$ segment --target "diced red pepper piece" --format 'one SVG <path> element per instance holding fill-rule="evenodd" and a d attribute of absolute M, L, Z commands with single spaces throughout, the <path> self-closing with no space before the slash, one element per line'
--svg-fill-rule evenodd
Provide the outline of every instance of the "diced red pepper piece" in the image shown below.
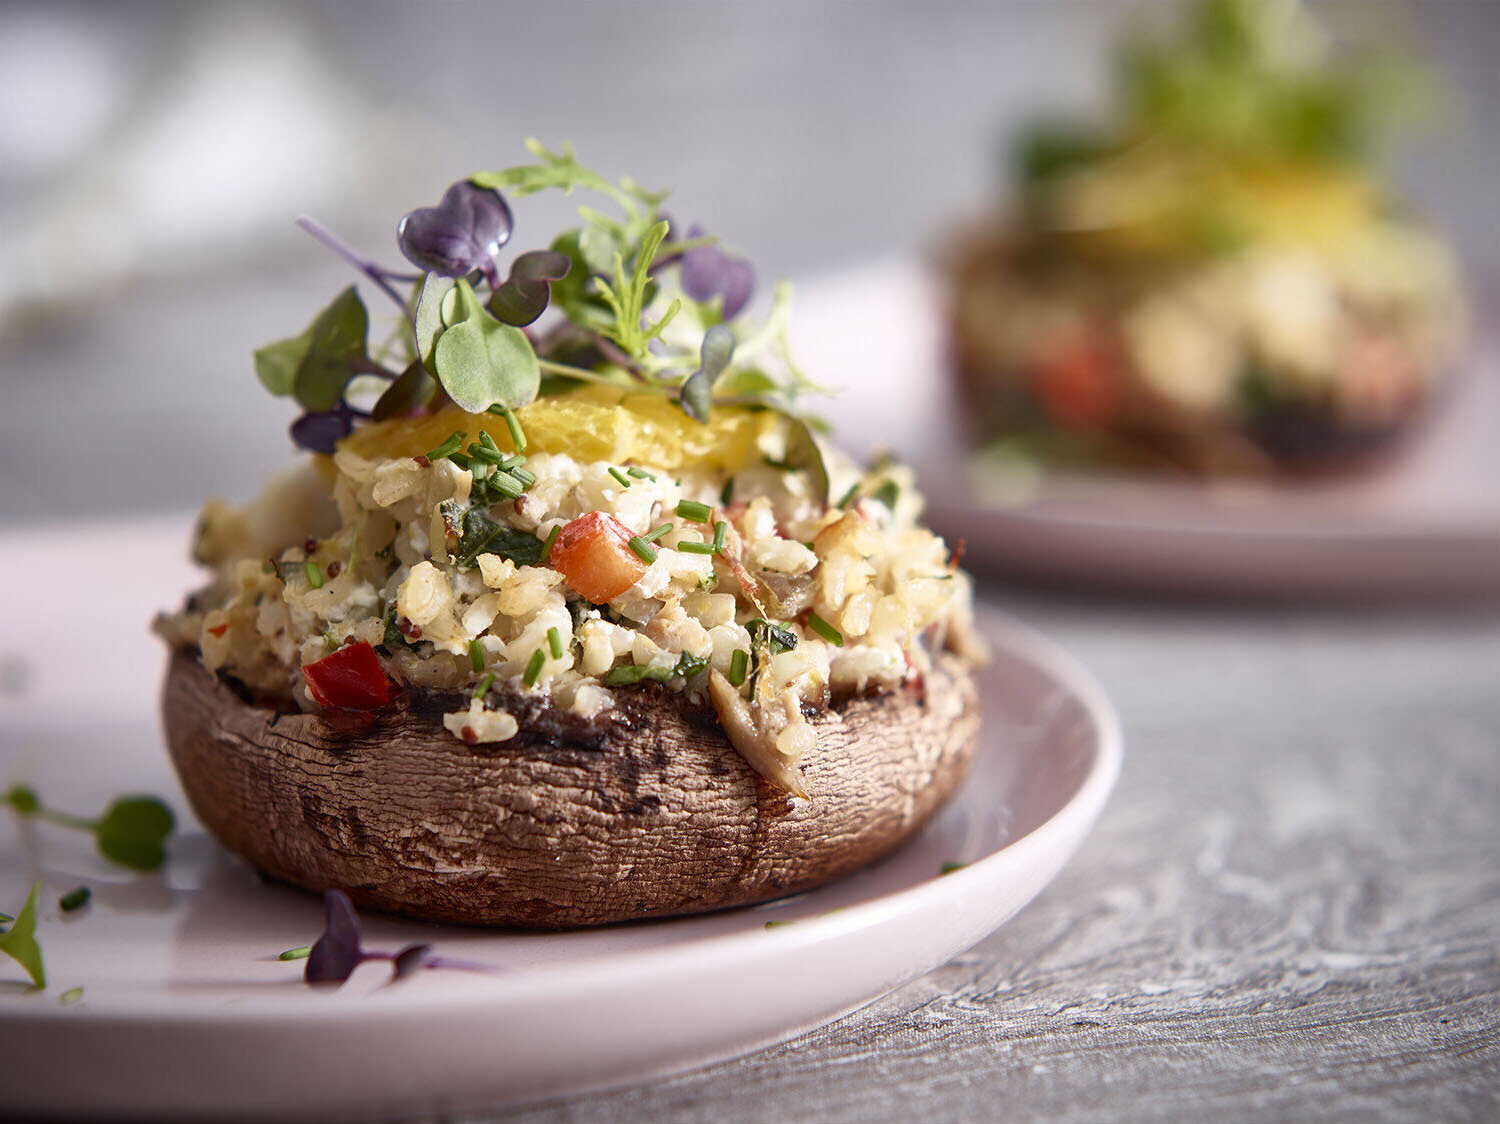
<path fill-rule="evenodd" d="M 374 649 L 368 642 L 361 641 L 343 647 L 324 658 L 301 667 L 310 695 L 322 706 L 361 710 L 375 709 L 388 703 L 392 694 L 392 684 L 385 674 Z"/>
<path fill-rule="evenodd" d="M 567 580 L 574 589 L 594 604 L 608 602 L 626 591 L 645 573 L 649 565 L 630 548 L 631 531 L 614 517 L 598 511 L 581 516 L 562 527 L 547 559 Z"/>

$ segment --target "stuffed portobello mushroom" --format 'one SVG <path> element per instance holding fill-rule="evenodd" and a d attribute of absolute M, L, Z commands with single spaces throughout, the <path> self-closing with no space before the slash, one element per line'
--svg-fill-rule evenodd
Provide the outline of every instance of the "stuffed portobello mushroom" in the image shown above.
<path fill-rule="evenodd" d="M 1204 0 L 1190 6 L 1178 31 L 1132 43 L 1120 55 L 1117 121 L 1103 127 L 1039 126 L 1017 148 L 1013 213 L 963 233 L 952 255 L 951 342 L 959 384 L 975 437 L 1004 452 L 1049 461 L 1217 475 L 1297 474 L 1352 464 L 1389 447 L 1419 419 L 1460 352 L 1466 310 L 1452 250 L 1414 218 L 1381 180 L 1375 149 L 1413 72 L 1331 50 L 1331 39 L 1300 6 L 1249 0 Z"/>
<path fill-rule="evenodd" d="M 163 697 L 168 747 L 194 812 L 221 841 L 266 873 L 315 891 L 342 889 L 357 903 L 431 920 L 554 928 L 690 913 L 765 900 L 818 885 L 887 853 L 923 823 L 957 787 L 977 739 L 971 583 L 942 541 L 919 524 L 921 502 L 909 470 L 891 460 L 862 468 L 832 449 L 798 401 L 816 387 L 791 364 L 784 345 L 788 288 L 779 286 L 765 321 L 750 323 L 751 267 L 695 228 L 681 232 L 660 214 L 663 195 L 596 176 L 571 155 L 532 145 L 535 162 L 454 184 L 439 206 L 411 212 L 399 227 L 399 246 L 419 274 L 376 266 L 312 223 L 306 224 L 395 302 L 398 329 L 379 345 L 358 291 L 347 289 L 301 334 L 256 352 L 260 380 L 303 407 L 291 436 L 311 454 L 242 510 L 210 501 L 198 525 L 194 553 L 212 580 L 156 626 L 172 648 Z M 551 188 L 595 191 L 616 213 L 581 208 L 582 225 L 500 267 L 513 222 L 508 200 Z"/>

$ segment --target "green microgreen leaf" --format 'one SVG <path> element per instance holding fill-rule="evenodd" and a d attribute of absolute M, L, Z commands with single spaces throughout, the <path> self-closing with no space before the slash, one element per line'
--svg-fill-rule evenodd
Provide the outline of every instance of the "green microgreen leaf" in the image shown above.
<path fill-rule="evenodd" d="M 36 882 L 32 886 L 24 904 L 9 929 L 0 935 L 0 950 L 18 963 L 27 974 L 35 987 L 46 988 L 46 977 L 41 946 L 34 937 L 38 918 L 38 900 L 42 883 Z"/>
<path fill-rule="evenodd" d="M 480 508 L 470 508 L 463 518 L 463 529 L 456 553 L 456 564 L 461 569 L 471 569 L 480 553 L 490 553 L 509 559 L 519 566 L 537 565 L 543 555 L 543 543 L 533 535 L 510 527 L 493 519 Z"/>
<path fill-rule="evenodd" d="M 414 360 L 382 393 L 373 406 L 371 413 L 372 420 L 379 421 L 406 416 L 427 405 L 436 393 L 437 384 L 420 360 Z"/>
<path fill-rule="evenodd" d="M 346 385 L 362 364 L 368 363 L 366 351 L 369 320 L 367 311 L 354 286 L 349 286 L 321 311 L 301 335 L 270 344 L 256 351 L 254 356 L 257 373 L 263 383 L 273 394 L 294 396 L 305 409 L 316 412 L 330 410 L 341 403 Z"/>
<path fill-rule="evenodd" d="M 311 946 L 303 946 L 284 950 L 278 954 L 278 961 L 292 961 L 305 959 L 309 957 L 312 951 Z"/>
<path fill-rule="evenodd" d="M 40 809 L 39 799 L 34 789 L 26 786 L 14 786 L 4 795 L 4 802 L 9 804 L 15 811 L 23 815 L 36 815 Z"/>
<path fill-rule="evenodd" d="M 893 480 L 886 480 L 872 493 L 871 498 L 881 503 L 894 513 L 899 496 L 899 487 Z"/>
<path fill-rule="evenodd" d="M 514 408 L 534 401 L 540 384 L 540 370 L 535 352 L 523 331 L 495 319 L 479 301 L 469 281 L 461 279 L 456 282 L 451 295 L 456 298 L 451 316 L 447 310 L 448 301 L 442 303 L 447 324 L 437 337 L 432 351 L 435 374 L 450 398 L 466 412 L 481 413 L 496 405 Z"/>
<path fill-rule="evenodd" d="M 823 448 L 807 422 L 799 418 L 791 418 L 784 460 L 805 473 L 809 482 L 813 501 L 820 507 L 825 507 L 829 500 L 829 474 Z"/>
<path fill-rule="evenodd" d="M 175 826 L 175 819 L 169 808 L 157 798 L 142 796 L 117 798 L 106 810 L 95 828 L 97 848 L 103 856 L 123 866 L 140 871 L 159 869 L 166 857 L 164 842 Z"/>
<path fill-rule="evenodd" d="M 700 365 L 681 386 L 680 399 L 684 412 L 699 422 L 707 423 L 712 402 L 714 384 L 730 363 L 735 347 L 734 334 L 726 325 L 719 324 L 709 328 L 704 337 L 700 351 Z"/>

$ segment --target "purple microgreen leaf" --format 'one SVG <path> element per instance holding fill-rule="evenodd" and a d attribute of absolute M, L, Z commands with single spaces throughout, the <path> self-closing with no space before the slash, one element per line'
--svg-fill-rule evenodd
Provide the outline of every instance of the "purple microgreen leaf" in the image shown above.
<path fill-rule="evenodd" d="M 700 366 L 683 384 L 680 392 L 682 408 L 691 418 L 707 423 L 712 401 L 713 385 L 732 358 L 735 343 L 732 331 L 723 324 L 710 327 L 704 337 L 700 351 Z"/>
<path fill-rule="evenodd" d="M 502 195 L 496 190 L 480 187 L 471 181 L 463 180 L 450 185 L 438 206 L 415 209 L 402 219 L 397 231 L 398 243 L 403 254 L 422 269 L 456 279 L 481 270 L 493 285 L 498 275 L 493 260 L 512 233 L 512 215 Z"/>
<path fill-rule="evenodd" d="M 754 289 L 754 271 L 747 261 L 729 256 L 718 245 L 704 245 L 687 250 L 681 256 L 680 283 L 684 293 L 695 301 L 707 302 L 718 296 L 723 297 L 723 319 L 732 320 L 747 304 Z M 704 232 L 695 225 L 689 231 L 689 239 L 702 237 Z"/>
<path fill-rule="evenodd" d="M 422 360 L 414 360 L 398 378 L 388 386 L 374 405 L 371 414 L 372 421 L 380 421 L 406 416 L 426 405 L 436 392 L 436 383 L 424 366 Z"/>
<path fill-rule="evenodd" d="M 304 413 L 292 423 L 289 430 L 292 441 L 300 448 L 311 452 L 332 455 L 336 450 L 337 443 L 352 432 L 356 414 L 341 403 L 332 410 Z"/>
<path fill-rule="evenodd" d="M 342 890 L 330 890 L 324 894 L 325 927 L 307 959 L 304 979 L 311 984 L 325 983 L 340 984 L 347 980 L 362 959 L 360 924 L 351 901 Z"/>
<path fill-rule="evenodd" d="M 416 943 L 401 948 L 393 957 L 392 981 L 405 979 L 428 965 L 432 958 L 432 950 L 430 944 Z"/>
<path fill-rule="evenodd" d="M 571 262 L 566 254 L 553 250 L 527 252 L 518 256 L 512 264 L 508 280 L 495 290 L 488 304 L 490 311 L 502 322 L 518 327 L 523 327 L 532 323 L 546 310 L 551 294 L 551 282 L 563 279 L 570 270 Z"/>

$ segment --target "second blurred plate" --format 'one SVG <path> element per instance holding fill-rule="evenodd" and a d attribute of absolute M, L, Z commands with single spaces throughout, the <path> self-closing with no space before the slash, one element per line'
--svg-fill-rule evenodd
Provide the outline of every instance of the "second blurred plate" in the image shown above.
<path fill-rule="evenodd" d="M 1482 337 L 1459 384 L 1407 446 L 1380 469 L 1323 482 L 1295 483 L 1257 481 L 1205 484 L 1138 476 L 1057 472 L 999 477 L 978 467 L 961 442 L 944 359 L 943 293 L 939 279 L 910 262 L 889 262 L 808 283 L 800 291 L 792 326 L 798 358 L 814 376 L 843 389 L 836 412 L 840 444 L 863 456 L 881 447 L 895 448 L 918 468 L 931 523 L 952 542 L 965 539 L 970 566 L 1050 583 L 1200 595 L 1290 598 L 1493 598 L 1500 595 L 1500 359 L 1494 340 Z"/>

